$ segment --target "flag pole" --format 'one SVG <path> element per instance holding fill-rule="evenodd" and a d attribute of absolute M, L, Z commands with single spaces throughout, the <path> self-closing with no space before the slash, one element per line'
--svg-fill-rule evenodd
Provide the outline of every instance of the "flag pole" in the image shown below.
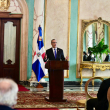
<path fill-rule="evenodd" d="M 36 87 L 37 88 L 45 88 L 40 84 L 40 80 L 45 76 L 45 62 L 43 60 L 45 56 L 45 52 L 43 40 L 42 35 L 42 29 L 40 25 L 39 25 L 38 29 L 39 33 L 38 34 L 37 45 L 36 50 L 34 56 L 32 67 L 33 70 L 36 76 L 37 80 L 39 83 Z"/>

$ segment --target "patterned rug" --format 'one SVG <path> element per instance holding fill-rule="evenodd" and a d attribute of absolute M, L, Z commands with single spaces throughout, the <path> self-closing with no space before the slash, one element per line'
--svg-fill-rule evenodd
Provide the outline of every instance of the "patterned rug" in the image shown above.
<path fill-rule="evenodd" d="M 77 92 L 71 91 L 69 92 L 64 92 L 64 99 L 67 99 L 67 102 L 47 102 L 45 99 L 46 96 L 49 96 L 49 92 L 19 92 L 18 95 L 18 99 L 17 103 L 18 102 L 16 106 L 13 108 L 71 108 L 84 107 L 84 105 L 78 105 L 77 107 L 77 102 L 75 101 L 80 100 L 86 99 L 86 96 L 84 92 Z M 97 92 L 90 92 L 91 96 L 96 97 Z"/>

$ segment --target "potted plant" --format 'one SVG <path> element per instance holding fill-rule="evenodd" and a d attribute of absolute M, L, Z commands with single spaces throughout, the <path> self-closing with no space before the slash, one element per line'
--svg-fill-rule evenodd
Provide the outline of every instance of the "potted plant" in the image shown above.
<path fill-rule="evenodd" d="M 96 61 L 100 62 L 100 63 L 104 62 L 102 60 L 102 54 L 108 54 L 110 51 L 108 48 L 108 45 L 104 45 L 104 37 L 98 44 L 92 47 L 89 47 L 88 50 L 89 51 L 96 56 Z M 99 56 L 99 57 L 98 58 L 98 56 Z"/>

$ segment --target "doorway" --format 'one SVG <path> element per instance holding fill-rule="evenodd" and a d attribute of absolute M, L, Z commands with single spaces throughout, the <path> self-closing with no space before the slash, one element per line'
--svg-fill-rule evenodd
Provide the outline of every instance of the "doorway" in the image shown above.
<path fill-rule="evenodd" d="M 14 17 L 18 15 L 17 14 L 11 17 L 7 17 L 5 16 L 1 18 L 0 19 L 0 78 L 10 78 L 14 80 L 15 82 L 19 83 L 19 73 L 20 57 L 20 24 L 21 16 L 17 17 Z M 6 15 L 6 12 L 3 14 Z"/>

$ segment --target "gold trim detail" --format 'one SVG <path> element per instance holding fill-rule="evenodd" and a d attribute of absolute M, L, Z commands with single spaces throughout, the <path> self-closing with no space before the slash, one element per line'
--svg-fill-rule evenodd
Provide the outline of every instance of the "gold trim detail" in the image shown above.
<path fill-rule="evenodd" d="M 69 4 L 68 13 L 69 11 L 68 16 L 68 37 L 67 35 L 68 39 L 68 50 L 67 54 L 69 57 L 70 45 L 70 26 L 71 12 L 71 0 L 69 0 Z M 45 16 L 44 21 L 45 19 L 44 23 L 45 21 L 44 26 L 44 46 L 45 48 L 46 41 L 45 37 L 46 39 L 46 23 L 47 9 L 47 0 L 45 0 Z M 63 77 L 65 78 L 69 78 L 69 70 L 67 70 L 67 76 Z M 46 78 L 48 78 L 48 76 L 43 77 Z M 69 60 L 69 59 L 68 58 L 68 60 Z"/>
<path fill-rule="evenodd" d="M 81 63 L 85 63 L 83 61 L 83 53 L 82 55 L 83 51 L 83 36 L 85 31 L 87 27 L 93 23 L 97 23 L 97 22 L 105 24 L 109 26 L 110 28 L 110 22 L 105 20 L 101 20 L 103 19 L 100 17 L 98 19 L 94 20 L 82 20 L 81 27 L 81 45 L 79 48 L 79 38 L 79 34 L 77 36 L 77 67 L 76 78 L 80 78 L 82 76 L 78 76 L 80 75 L 78 74 L 80 70 L 79 70 L 81 67 L 80 68 L 81 64 Z M 79 14 L 79 9 L 80 5 L 79 2 L 80 0 L 78 2 L 78 16 Z M 89 64 L 96 63 L 91 61 L 90 61 L 86 61 L 86 63 L 91 63 Z M 78 27 L 79 25 L 79 15 L 78 17 Z M 80 48 L 81 48 L 81 52 L 79 52 L 79 49 Z M 81 60 L 79 60 L 79 57 L 81 57 Z M 78 29 L 78 33 L 79 33 L 79 28 Z M 82 54 L 81 55 L 81 56 L 78 55 Z M 106 64 L 108 64 L 107 62 Z M 110 43 L 110 40 L 109 41 Z"/>
<path fill-rule="evenodd" d="M 8 9 L 10 5 L 10 0 L 0 0 L 0 10 L 8 10 Z"/>
<path fill-rule="evenodd" d="M 81 63 L 80 66 L 80 70 L 79 73 L 80 71 L 81 82 L 80 84 L 81 86 L 83 82 L 83 78 L 88 78 L 84 76 L 82 76 L 82 72 L 83 68 L 86 68 L 94 70 L 93 71 L 92 77 L 95 77 L 96 69 L 100 69 L 101 71 L 105 71 L 106 69 L 110 69 L 110 64 L 105 64 L 91 63 Z M 92 85 L 94 86 L 94 81 L 92 81 Z M 105 77 L 102 76 L 102 78 L 106 78 Z M 110 78 L 108 77 L 110 76 L 106 77 L 107 78 Z"/>
<path fill-rule="evenodd" d="M 108 31 L 109 39 L 108 38 L 109 42 L 108 40 L 109 44 L 109 51 L 110 49 L 110 27 L 108 27 Z"/>
<path fill-rule="evenodd" d="M 79 38 L 79 15 L 80 11 L 79 13 L 80 9 L 80 0 L 78 0 L 78 17 L 77 21 L 78 19 L 77 28 L 77 60 L 76 73 L 76 78 L 78 78 L 78 65 L 79 57 L 78 59 L 79 55 L 79 44 L 78 46 Z"/>
<path fill-rule="evenodd" d="M 97 20 L 82 20 L 82 25 L 81 36 L 83 37 L 84 32 L 88 26 L 92 24 L 93 23 L 97 23 L 97 22 L 106 24 L 106 25 L 110 26 L 110 22 L 103 20 L 102 19 L 100 16 Z"/>
<path fill-rule="evenodd" d="M 83 36 L 85 31 L 87 27 L 93 23 L 97 23 L 97 22 L 105 24 L 109 26 L 110 28 L 110 22 L 103 20 L 102 19 L 100 16 L 97 20 L 82 20 L 82 27 L 81 34 L 82 38 L 81 36 L 82 40 L 82 51 L 81 56 L 82 54 L 81 59 L 82 63 L 83 61 L 83 53 L 82 55 L 83 51 Z M 89 60 L 89 62 L 90 62 L 90 61 Z"/>

